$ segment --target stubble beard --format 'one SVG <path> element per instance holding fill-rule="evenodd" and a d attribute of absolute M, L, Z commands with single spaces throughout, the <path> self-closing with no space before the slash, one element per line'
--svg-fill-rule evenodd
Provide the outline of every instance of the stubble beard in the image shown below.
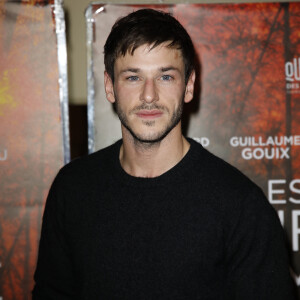
<path fill-rule="evenodd" d="M 167 124 L 166 124 L 165 128 L 158 132 L 147 136 L 145 133 L 145 135 L 136 133 L 129 124 L 128 119 L 126 115 L 119 105 L 117 98 L 115 102 L 115 106 L 116 112 L 119 118 L 121 123 L 128 131 L 134 139 L 135 143 L 142 144 L 146 146 L 152 146 L 159 143 L 177 126 L 181 119 L 183 110 L 184 100 L 183 95 L 181 101 L 177 109 L 173 113 L 171 118 Z M 157 109 L 169 113 L 169 111 L 166 107 L 155 104 L 149 104 L 143 103 L 143 104 L 133 109 L 130 113 L 135 113 L 141 110 L 152 110 Z M 155 126 L 156 120 L 143 120 L 143 124 L 149 127 Z"/>

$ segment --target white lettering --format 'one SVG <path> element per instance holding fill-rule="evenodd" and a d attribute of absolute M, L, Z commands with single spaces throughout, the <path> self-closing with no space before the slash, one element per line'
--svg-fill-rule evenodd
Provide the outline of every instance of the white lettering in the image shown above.
<path fill-rule="evenodd" d="M 300 87 L 298 83 L 287 83 L 286 86 L 287 89 L 299 89 L 299 87 Z"/>
<path fill-rule="evenodd" d="M 289 145 L 293 145 L 293 136 L 288 136 L 290 137 L 284 136 L 284 145 L 291 144 Z M 295 135 L 294 138 L 296 137 Z"/>
<path fill-rule="evenodd" d="M 248 145 L 251 145 L 251 137 L 245 137 L 243 142 L 242 137 L 240 137 L 240 146 L 244 147 Z"/>
<path fill-rule="evenodd" d="M 252 157 L 251 149 L 250 148 L 246 148 L 242 150 L 242 157 L 246 160 L 250 160 Z"/>
<path fill-rule="evenodd" d="M 296 136 L 274 136 L 276 137 L 269 136 L 264 139 L 264 138 L 260 136 L 256 138 L 256 137 L 252 136 L 244 137 L 239 137 L 235 136 L 231 137 L 229 142 L 232 147 L 239 147 L 237 146 L 244 147 L 250 146 L 254 147 L 277 146 L 298 145 L 296 146 L 300 145 L 300 136 L 294 135 Z"/>
<path fill-rule="evenodd" d="M 300 276 L 294 275 L 294 279 L 297 286 L 300 286 Z"/>
<path fill-rule="evenodd" d="M 275 189 L 273 185 L 278 184 L 285 184 L 287 180 L 281 179 L 274 180 L 276 179 L 273 180 L 269 180 L 268 183 L 268 198 L 270 203 L 273 204 L 286 204 L 286 200 L 284 199 L 278 200 L 280 199 L 273 199 L 273 195 L 278 195 L 286 193 L 284 189 Z"/>
<path fill-rule="evenodd" d="M 297 59 L 295 58 L 293 59 L 294 65 L 294 76 L 297 81 L 299 81 L 300 79 L 300 72 L 299 68 L 300 70 L 299 66 L 300 62 L 300 58 L 298 58 L 298 65 L 297 63 Z"/>
<path fill-rule="evenodd" d="M 282 139 L 282 137 L 275 136 L 275 145 L 279 146 L 283 144 Z"/>
<path fill-rule="evenodd" d="M 274 147 L 274 141 L 272 137 L 271 136 L 267 138 L 267 140 L 266 144 L 269 145 L 273 145 Z"/>
<path fill-rule="evenodd" d="M 300 233 L 299 222 L 300 210 L 293 210 L 292 213 L 292 247 L 293 251 L 299 251 L 299 237 Z"/>
<path fill-rule="evenodd" d="M 287 158 L 285 159 L 289 159 L 290 158 L 288 152 L 290 148 L 289 147 L 285 149 L 283 148 L 279 148 L 280 149 L 281 153 L 280 159 Z M 276 149 L 277 151 L 278 149 L 278 148 Z"/>
<path fill-rule="evenodd" d="M 201 143 L 203 147 L 208 147 L 210 143 L 210 140 L 208 138 L 204 137 L 201 138 Z"/>
<path fill-rule="evenodd" d="M 8 154 L 7 155 L 7 150 L 5 149 L 1 151 L 0 152 L 0 161 L 4 161 L 7 160 Z"/>
<path fill-rule="evenodd" d="M 295 187 L 295 184 L 300 183 L 300 179 L 295 179 L 291 181 L 289 185 L 291 191 L 296 194 L 300 194 L 300 189 Z M 290 202 L 297 204 L 300 204 L 300 199 L 296 199 L 292 197 L 289 198 Z"/>
<path fill-rule="evenodd" d="M 251 145 L 254 146 L 258 146 L 260 145 L 256 142 L 255 137 L 252 137 L 251 140 Z"/>
<path fill-rule="evenodd" d="M 290 62 L 286 62 L 285 64 L 285 68 L 286 80 L 289 81 L 294 81 L 293 76 L 294 75 L 293 68 L 293 64 Z"/>
<path fill-rule="evenodd" d="M 208 147 L 210 143 L 210 141 L 207 137 L 203 137 L 199 138 L 197 137 L 192 138 L 197 142 L 199 143 L 204 147 Z"/>
<path fill-rule="evenodd" d="M 285 63 L 285 69 L 286 81 L 290 82 L 299 81 L 300 79 L 300 57 L 296 58 L 293 58 L 293 62 L 290 61 Z M 286 89 L 298 88 L 292 84 L 294 83 L 289 84 L 288 82 L 286 86 L 288 88 Z"/>
<path fill-rule="evenodd" d="M 267 160 L 268 159 L 272 159 L 274 157 L 274 153 L 275 149 L 273 148 L 271 149 L 270 150 L 271 153 L 268 152 L 270 151 L 266 151 L 266 154 L 265 152 L 266 155 Z"/>
<path fill-rule="evenodd" d="M 257 159 L 258 160 L 262 159 L 264 157 L 264 153 L 263 149 L 259 148 L 255 148 L 253 151 L 253 158 Z"/>
<path fill-rule="evenodd" d="M 231 137 L 230 141 L 230 145 L 233 147 L 235 147 L 239 146 L 238 137 Z"/>
<path fill-rule="evenodd" d="M 259 137 L 258 138 L 258 145 L 262 146 L 266 146 L 266 144 L 263 140 L 261 136 Z"/>
<path fill-rule="evenodd" d="M 289 153 L 288 153 L 290 149 L 289 147 L 285 149 L 283 148 L 256 148 L 252 150 L 248 147 L 249 148 L 244 148 L 242 151 L 242 157 L 246 160 L 254 159 L 259 160 L 264 158 L 269 159 L 284 159 L 284 158 L 288 159 L 290 158 Z"/>

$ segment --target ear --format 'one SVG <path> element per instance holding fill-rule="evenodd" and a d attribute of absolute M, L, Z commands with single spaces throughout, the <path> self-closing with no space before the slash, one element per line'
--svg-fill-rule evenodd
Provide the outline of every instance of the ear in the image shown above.
<path fill-rule="evenodd" d="M 195 80 L 196 74 L 195 76 L 195 71 L 191 71 L 193 72 L 191 73 L 186 86 L 185 93 L 184 101 L 185 103 L 189 103 L 193 98 L 194 94 L 194 88 Z"/>
<path fill-rule="evenodd" d="M 108 71 L 104 71 L 104 82 L 106 97 L 107 99 L 110 103 L 114 103 L 115 101 L 114 91 L 112 79 L 111 78 L 107 72 Z"/>

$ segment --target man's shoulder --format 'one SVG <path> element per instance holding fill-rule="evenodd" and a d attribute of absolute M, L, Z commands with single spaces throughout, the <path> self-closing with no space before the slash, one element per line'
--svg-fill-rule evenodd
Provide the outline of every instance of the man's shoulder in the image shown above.
<path fill-rule="evenodd" d="M 191 140 L 194 149 L 193 154 L 194 162 L 193 167 L 194 165 L 193 172 L 196 174 L 202 174 L 206 181 L 211 183 L 215 185 L 227 186 L 231 187 L 238 186 L 250 186 L 252 187 L 256 185 L 244 174 L 234 166 L 230 164 L 221 158 L 215 155 L 203 147 L 197 142 L 193 140 Z"/>
<path fill-rule="evenodd" d="M 74 183 L 85 180 L 89 181 L 93 178 L 99 177 L 103 174 L 107 174 L 111 169 L 112 164 L 115 163 L 115 159 L 120 146 L 121 140 L 103 149 L 97 151 L 93 153 L 73 160 L 61 168 L 57 176 L 58 179 L 65 181 L 70 181 Z"/>
<path fill-rule="evenodd" d="M 198 152 L 197 157 L 197 163 L 194 164 L 194 178 L 197 178 L 196 173 L 201 174 L 201 179 L 195 182 L 195 185 L 200 187 L 200 189 L 206 191 L 206 196 L 211 202 L 220 206 L 230 215 L 234 212 L 238 214 L 242 210 L 256 211 L 260 209 L 261 213 L 275 214 L 271 206 L 260 187 L 242 172 L 235 167 L 208 151 L 200 145 L 196 146 Z"/>

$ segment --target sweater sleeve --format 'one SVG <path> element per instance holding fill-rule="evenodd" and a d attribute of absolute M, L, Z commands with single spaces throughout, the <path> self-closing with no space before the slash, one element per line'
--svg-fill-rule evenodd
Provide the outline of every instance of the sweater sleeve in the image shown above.
<path fill-rule="evenodd" d="M 37 266 L 34 277 L 35 281 L 35 286 L 32 294 L 33 296 L 33 300 L 37 300 L 41 299 L 45 300 L 76 299 L 75 287 L 69 248 L 65 237 L 64 228 L 64 209 L 63 188 L 60 182 L 60 176 L 59 173 L 52 185 L 47 199 L 43 218 L 43 222 L 39 249 Z"/>
<path fill-rule="evenodd" d="M 295 299 L 294 292 L 294 288 L 289 270 L 289 261 L 285 244 L 284 233 L 276 213 L 265 197 L 260 189 L 255 189 L 242 201 L 238 201 L 232 209 L 233 213 L 227 213 L 227 220 L 225 226 L 226 246 L 227 290 L 225 299 L 236 300 L 260 299 L 265 300 L 278 300 Z"/>

